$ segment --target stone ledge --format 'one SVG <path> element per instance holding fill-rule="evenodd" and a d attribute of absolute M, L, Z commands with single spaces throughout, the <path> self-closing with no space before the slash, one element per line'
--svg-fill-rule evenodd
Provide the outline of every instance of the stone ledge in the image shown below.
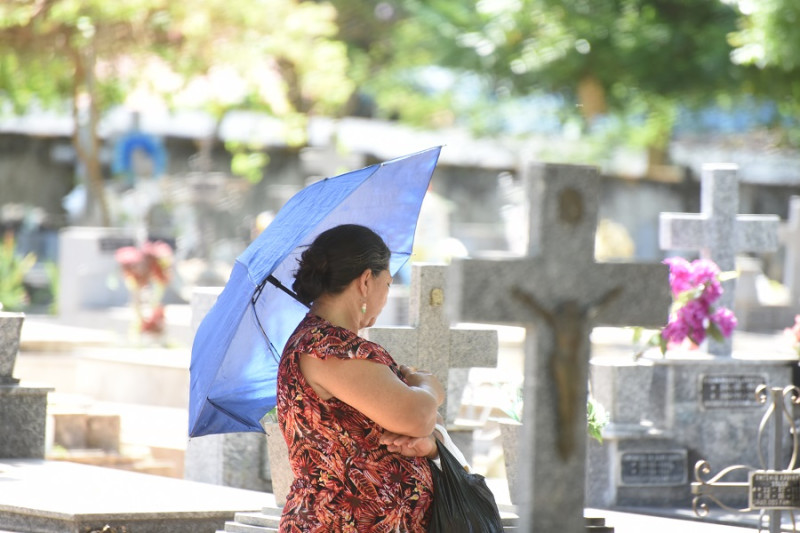
<path fill-rule="evenodd" d="M 256 511 L 274 502 L 270 494 L 150 475 L 56 461 L 0 459 L 0 528 L 20 532 L 84 533 L 87 529 L 102 529 L 106 524 L 117 528 L 126 527 L 129 533 L 209 533 L 219 530 L 240 511 Z"/>

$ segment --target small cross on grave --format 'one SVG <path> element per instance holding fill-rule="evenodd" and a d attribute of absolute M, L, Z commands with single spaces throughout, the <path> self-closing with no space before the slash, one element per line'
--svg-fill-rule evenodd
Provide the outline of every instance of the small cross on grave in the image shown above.
<path fill-rule="evenodd" d="M 522 465 L 520 505 L 521 530 L 539 533 L 584 531 L 583 515 L 585 467 L 587 379 L 591 332 L 593 324 L 659 326 L 665 325 L 670 302 L 667 267 L 659 264 L 594 263 L 594 244 L 601 180 L 595 167 L 545 164 L 532 166 L 526 180 L 530 206 L 530 239 L 527 258 L 454 260 L 450 278 L 454 317 L 462 321 L 517 325 L 526 328 L 521 454 L 529 463 Z"/>
<path fill-rule="evenodd" d="M 704 165 L 701 181 L 701 213 L 661 213 L 659 237 L 661 250 L 686 250 L 699 251 L 701 257 L 715 262 L 722 271 L 732 271 L 736 269 L 735 259 L 738 252 L 768 252 L 778 248 L 778 229 L 779 217 L 772 215 L 737 215 L 739 203 L 737 165 Z M 734 279 L 723 282 L 724 292 L 719 301 L 719 305 L 733 310 L 736 284 Z M 712 355 L 731 356 L 732 340 L 729 336 L 722 343 L 710 338 L 708 350 Z"/>
<path fill-rule="evenodd" d="M 788 217 L 786 223 L 782 224 L 779 230 L 779 237 L 785 249 L 784 274 L 784 285 L 789 289 L 790 295 L 790 305 L 795 306 L 800 304 L 800 196 L 792 196 L 790 200 Z"/>
<path fill-rule="evenodd" d="M 786 404 L 788 398 L 793 407 L 800 404 L 800 390 L 795 385 L 783 388 L 760 385 L 753 393 L 758 402 L 769 405 L 760 423 L 755 443 L 757 447 L 761 469 L 746 465 L 736 465 L 725 468 L 710 478 L 711 468 L 707 461 L 701 460 L 695 464 L 695 480 L 691 485 L 693 511 L 700 517 L 709 515 L 708 501 L 713 502 L 728 511 L 743 513 L 759 511 L 758 530 L 762 532 L 764 519 L 768 517 L 769 533 L 781 533 L 782 511 L 791 512 L 792 531 L 796 532 L 794 512 L 800 510 L 800 471 L 796 470 L 796 462 L 800 445 L 797 428 Z M 783 448 L 784 422 L 788 422 L 788 433 L 792 435 L 791 457 L 786 468 L 781 468 L 781 460 L 787 456 Z M 737 509 L 729 505 L 732 498 L 747 501 L 747 507 Z M 762 451 L 763 437 L 770 425 L 767 443 L 768 453 L 766 459 Z M 736 475 L 747 474 L 747 481 L 731 481 Z"/>
<path fill-rule="evenodd" d="M 409 315 L 410 327 L 375 327 L 367 329 L 364 337 L 383 346 L 398 363 L 427 370 L 437 377 L 449 394 L 441 408 L 448 425 L 452 424 L 458 411 L 465 383 L 451 381 L 450 370 L 475 367 L 493 367 L 497 365 L 498 340 L 496 331 L 485 329 L 470 329 L 458 326 L 451 327 L 445 306 L 445 274 L 447 267 L 443 265 L 412 265 L 411 290 L 409 300 Z"/>

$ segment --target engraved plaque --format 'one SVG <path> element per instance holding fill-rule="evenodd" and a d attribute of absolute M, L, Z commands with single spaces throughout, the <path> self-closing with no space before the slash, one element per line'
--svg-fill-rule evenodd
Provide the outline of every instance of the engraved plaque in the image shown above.
<path fill-rule="evenodd" d="M 687 450 L 665 450 L 663 451 L 648 451 L 626 452 L 621 453 L 619 457 L 620 479 L 622 485 L 629 486 L 678 486 L 687 483 L 688 475 Z"/>
<path fill-rule="evenodd" d="M 774 510 L 783 509 L 800 509 L 800 472 L 786 471 L 750 471 L 749 476 L 749 508 L 754 509 L 770 509 Z"/>
<path fill-rule="evenodd" d="M 121 236 L 109 236 L 99 238 L 98 243 L 100 252 L 106 254 L 115 252 L 117 249 L 129 246 L 135 246 L 136 242 L 133 237 Z"/>
<path fill-rule="evenodd" d="M 755 391 L 758 386 L 766 384 L 767 380 L 766 376 L 758 374 L 712 374 L 700 376 L 700 394 L 702 406 L 708 408 L 759 407 L 763 405 L 756 397 Z"/>

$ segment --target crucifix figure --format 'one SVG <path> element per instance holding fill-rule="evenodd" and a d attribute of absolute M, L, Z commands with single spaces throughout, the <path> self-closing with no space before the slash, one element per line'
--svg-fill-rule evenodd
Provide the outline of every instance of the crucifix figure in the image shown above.
<path fill-rule="evenodd" d="M 779 216 L 771 215 L 737 215 L 739 205 L 737 165 L 704 165 L 701 181 L 701 213 L 660 213 L 659 237 L 661 250 L 685 250 L 698 251 L 701 257 L 715 262 L 722 272 L 736 270 L 735 258 L 738 252 L 769 252 L 777 249 Z M 718 304 L 731 310 L 734 306 L 736 284 L 734 279 L 723 282 L 724 292 Z M 730 357 L 732 349 L 731 336 L 720 342 L 710 339 L 708 350 L 710 354 Z"/>
<path fill-rule="evenodd" d="M 594 244 L 601 179 L 594 167 L 546 164 L 530 166 L 523 177 L 530 205 L 530 235 L 527 256 L 499 259 L 471 259 L 454 261 L 449 281 L 454 317 L 459 321 L 514 325 L 526 327 L 521 456 L 525 458 L 521 473 L 522 491 L 516 499 L 520 504 L 521 530 L 539 533 L 558 531 L 576 533 L 585 529 L 583 514 L 584 496 L 588 362 L 591 349 L 590 334 L 594 324 L 659 327 L 666 323 L 670 300 L 667 266 L 659 264 L 595 263 Z"/>
<path fill-rule="evenodd" d="M 470 329 L 463 327 L 452 327 L 446 310 L 445 265 L 417 265 L 412 266 L 411 290 L 409 300 L 409 315 L 410 327 L 373 327 L 365 330 L 365 337 L 383 346 L 398 363 L 427 370 L 437 377 L 447 392 L 447 398 L 440 409 L 448 426 L 453 423 L 457 414 L 465 384 L 451 379 L 451 370 L 479 367 L 493 367 L 497 365 L 498 344 L 497 331 L 487 329 Z"/>

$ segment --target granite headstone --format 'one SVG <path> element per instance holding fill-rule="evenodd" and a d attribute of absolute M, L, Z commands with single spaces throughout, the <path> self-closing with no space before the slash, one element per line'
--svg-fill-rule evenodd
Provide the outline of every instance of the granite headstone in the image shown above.
<path fill-rule="evenodd" d="M 736 267 L 736 254 L 743 252 L 769 252 L 777 249 L 779 216 L 771 215 L 737 215 L 739 204 L 737 166 L 728 164 L 710 164 L 704 166 L 701 181 L 701 213 L 660 213 L 659 244 L 663 250 L 698 251 L 701 257 L 715 262 L 721 271 L 733 271 Z M 736 280 L 732 279 L 723 283 L 724 292 L 719 301 L 719 305 L 730 309 L 734 308 Z M 709 340 L 708 351 L 714 355 L 731 356 L 732 338 L 728 337 L 722 341 Z"/>
<path fill-rule="evenodd" d="M 526 328 L 524 398 L 522 421 L 522 444 L 528 452 L 521 470 L 520 518 L 522 530 L 540 533 L 559 531 L 574 533 L 584 530 L 584 500 L 586 427 L 587 370 L 590 348 L 590 335 L 593 324 L 659 326 L 665 323 L 670 302 L 666 265 L 610 264 L 594 263 L 594 246 L 601 178 L 594 167 L 545 164 L 528 166 L 525 177 L 530 203 L 530 236 L 527 257 L 459 260 L 453 262 L 451 280 L 454 319 L 463 321 L 518 325 Z"/>

